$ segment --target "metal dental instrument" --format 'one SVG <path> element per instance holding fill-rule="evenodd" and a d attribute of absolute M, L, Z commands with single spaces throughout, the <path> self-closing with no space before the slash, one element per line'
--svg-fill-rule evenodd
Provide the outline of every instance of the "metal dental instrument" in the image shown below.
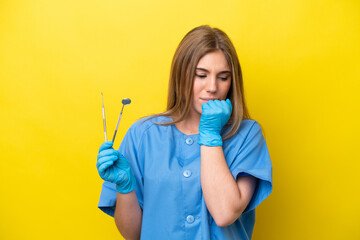
<path fill-rule="evenodd" d="M 106 124 L 105 116 L 104 103 L 103 98 L 103 94 L 101 91 L 102 99 L 102 106 L 103 120 L 104 129 L 105 137 L 105 142 L 107 141 L 107 137 Z"/>
<path fill-rule="evenodd" d="M 123 106 L 122 107 L 120 115 L 118 119 L 117 125 L 114 133 L 113 139 L 112 141 L 114 142 L 117 131 L 121 117 L 123 112 L 124 106 L 130 104 L 131 102 L 132 101 L 128 98 L 124 98 L 122 101 Z"/>

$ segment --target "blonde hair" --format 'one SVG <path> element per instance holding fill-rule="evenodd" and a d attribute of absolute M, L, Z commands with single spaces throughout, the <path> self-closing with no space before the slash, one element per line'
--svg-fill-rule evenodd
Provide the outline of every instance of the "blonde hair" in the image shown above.
<path fill-rule="evenodd" d="M 150 118 L 161 116 L 173 117 L 173 121 L 165 123 L 157 123 L 163 125 L 171 125 L 179 122 L 185 119 L 190 109 L 192 100 L 193 82 L 197 65 L 201 58 L 208 53 L 220 50 L 222 51 L 231 69 L 231 76 L 232 82 L 227 96 L 231 101 L 233 109 L 231 117 L 227 124 L 231 127 L 224 137 L 224 139 L 232 137 L 239 129 L 242 120 L 250 118 L 247 108 L 245 104 L 242 74 L 240 65 L 236 51 L 230 39 L 224 32 L 217 28 L 213 28 L 207 25 L 203 25 L 195 28 L 186 34 L 180 43 L 173 57 L 170 74 L 168 93 L 167 109 L 165 112 L 157 114 Z"/>

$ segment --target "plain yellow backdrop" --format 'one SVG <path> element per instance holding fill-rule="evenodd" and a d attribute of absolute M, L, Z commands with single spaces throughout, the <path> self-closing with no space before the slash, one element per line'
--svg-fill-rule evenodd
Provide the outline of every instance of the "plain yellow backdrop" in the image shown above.
<path fill-rule="evenodd" d="M 0 202 L 0 239 L 121 239 L 112 218 L 101 212 L 97 207 L 102 181 L 98 175 L 95 164 L 98 148 L 104 140 L 101 106 L 101 92 L 104 93 L 109 137 L 113 134 L 121 107 L 121 98 L 130 97 L 133 103 L 125 108 L 115 144 L 117 148 L 126 131 L 133 122 L 142 116 L 163 111 L 166 105 L 167 89 L 171 59 L 179 42 L 188 31 L 199 25 L 206 24 L 223 29 L 234 42 L 243 70 L 246 100 L 252 117 L 261 124 L 273 163 L 273 193 L 258 207 L 253 239 L 287 240 L 320 239 L 360 239 L 359 145 L 360 61 L 360 2 L 356 0 L 241 1 L 237 0 L 187 0 L 183 1 L 65 0 L 1 0 L 0 5 L 0 99 L 1 108 L 0 129 L 1 133 Z"/>

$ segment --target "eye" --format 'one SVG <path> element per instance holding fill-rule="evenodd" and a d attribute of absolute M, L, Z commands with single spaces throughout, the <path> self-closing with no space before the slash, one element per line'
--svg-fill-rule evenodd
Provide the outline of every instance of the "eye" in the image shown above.
<path fill-rule="evenodd" d="M 219 77 L 219 79 L 223 81 L 227 81 L 229 77 L 230 76 L 225 76 L 227 77 Z"/>
<path fill-rule="evenodd" d="M 206 75 L 198 74 L 196 74 L 197 77 L 202 78 L 206 78 Z"/>

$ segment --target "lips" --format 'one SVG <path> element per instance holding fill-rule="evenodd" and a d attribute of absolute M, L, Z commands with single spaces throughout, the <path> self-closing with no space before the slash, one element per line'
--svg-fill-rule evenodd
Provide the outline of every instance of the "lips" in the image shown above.
<path fill-rule="evenodd" d="M 200 98 L 200 100 L 207 102 L 211 100 L 220 100 L 217 98 Z"/>

